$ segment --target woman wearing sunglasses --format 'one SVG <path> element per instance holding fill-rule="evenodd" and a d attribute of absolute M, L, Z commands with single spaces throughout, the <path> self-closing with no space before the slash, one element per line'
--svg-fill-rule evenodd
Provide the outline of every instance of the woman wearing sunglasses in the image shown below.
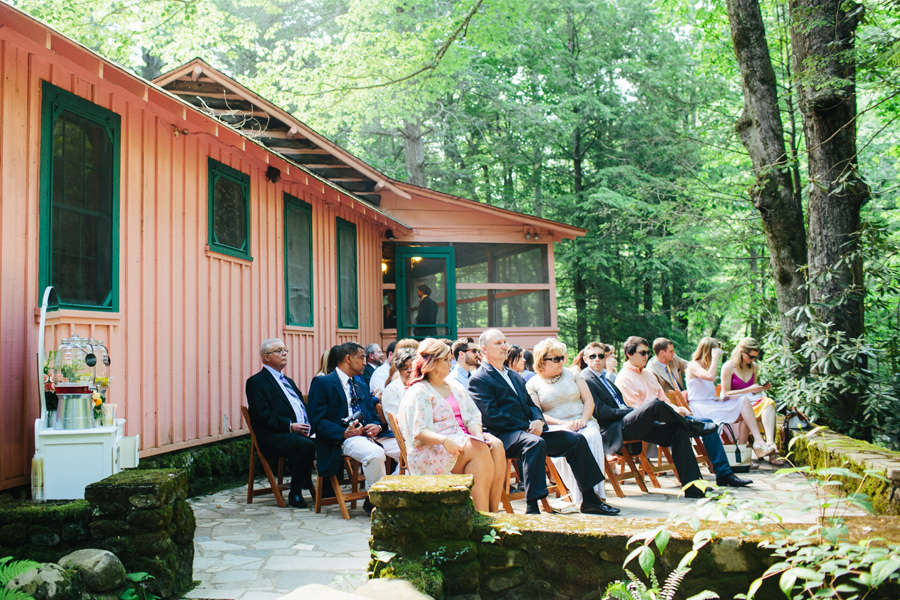
<path fill-rule="evenodd" d="M 721 372 L 722 396 L 742 396 L 747 398 L 752 404 L 755 417 L 762 423 L 767 447 L 773 450 L 768 460 L 774 464 L 782 463 L 775 452 L 775 430 L 776 412 L 774 401 L 764 394 L 771 388 L 771 383 L 759 384 L 757 360 L 761 352 L 758 342 L 753 337 L 744 337 L 738 344 L 732 352 L 730 359 L 723 364 Z"/>
<path fill-rule="evenodd" d="M 582 375 L 565 368 L 567 346 L 552 337 L 538 343 L 534 350 L 536 376 L 527 383 L 526 388 L 537 407 L 544 413 L 544 418 L 551 430 L 569 429 L 586 437 L 595 460 L 602 467 L 604 463 L 604 450 L 600 429 L 593 417 L 594 402 L 593 397 Z M 551 459 L 569 490 L 575 505 L 582 502 L 581 494 L 573 474 L 564 457 Z M 603 481 L 594 488 L 597 495 L 605 503 L 606 496 Z"/>

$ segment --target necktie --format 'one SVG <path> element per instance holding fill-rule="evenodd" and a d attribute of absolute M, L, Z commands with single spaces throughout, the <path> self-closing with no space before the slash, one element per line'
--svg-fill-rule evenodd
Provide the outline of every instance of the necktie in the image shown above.
<path fill-rule="evenodd" d="M 671 370 L 670 370 L 668 365 L 664 365 L 664 367 L 666 371 L 669 376 L 670 381 L 672 382 L 673 386 L 676 391 L 680 391 L 680 387 Z"/>
<path fill-rule="evenodd" d="M 305 425 L 309 424 L 305 409 L 302 401 L 293 389 L 286 377 L 282 372 L 280 378 L 283 388 L 286 392 L 289 400 L 294 410 L 297 422 Z"/>
<path fill-rule="evenodd" d="M 600 374 L 600 378 L 603 383 L 620 408 L 628 408 L 626 404 L 623 401 L 618 395 L 615 390 L 605 377 L 605 374 L 601 372 Z"/>
<path fill-rule="evenodd" d="M 361 405 L 356 386 L 352 379 L 348 381 L 350 390 L 350 404 L 349 406 L 351 415 L 357 412 L 361 412 Z M 362 417 L 359 418 L 360 422 L 362 422 Z"/>

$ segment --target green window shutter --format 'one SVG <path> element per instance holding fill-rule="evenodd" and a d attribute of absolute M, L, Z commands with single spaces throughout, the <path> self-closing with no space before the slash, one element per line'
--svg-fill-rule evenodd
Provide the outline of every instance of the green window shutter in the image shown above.
<path fill-rule="evenodd" d="M 358 328 L 358 281 L 356 227 L 353 223 L 337 218 L 336 224 L 337 242 L 338 296 L 338 327 L 343 328 L 354 329 Z"/>
<path fill-rule="evenodd" d="M 250 179 L 248 175 L 208 157 L 208 201 L 209 205 L 208 226 L 208 244 L 211 251 L 249 260 L 253 260 L 250 254 L 250 216 L 249 211 Z"/>
<path fill-rule="evenodd" d="M 60 307 L 88 310 L 118 311 L 119 203 L 121 136 L 121 120 L 119 115 L 44 81 L 41 88 L 42 98 L 41 128 L 39 277 L 40 290 L 52 284 L 60 298 Z"/>
<path fill-rule="evenodd" d="M 311 205 L 285 193 L 284 197 L 285 289 L 286 323 L 290 325 L 303 326 L 313 326 L 313 299 L 312 226 L 312 210 Z"/>

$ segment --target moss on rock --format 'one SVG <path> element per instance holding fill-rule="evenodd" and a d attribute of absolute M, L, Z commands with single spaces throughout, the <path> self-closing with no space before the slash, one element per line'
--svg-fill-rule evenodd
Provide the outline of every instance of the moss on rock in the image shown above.
<path fill-rule="evenodd" d="M 139 465 L 138 470 L 155 469 L 177 469 L 185 471 L 188 477 L 187 495 L 193 497 L 222 490 L 245 481 L 249 470 L 250 440 L 248 435 L 183 450 L 142 459 Z"/>

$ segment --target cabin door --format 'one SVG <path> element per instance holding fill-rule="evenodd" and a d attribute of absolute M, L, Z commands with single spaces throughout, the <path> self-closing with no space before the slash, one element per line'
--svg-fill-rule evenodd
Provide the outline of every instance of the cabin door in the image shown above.
<path fill-rule="evenodd" d="M 395 256 L 397 268 L 396 291 L 398 326 L 398 340 L 406 337 L 420 340 L 430 337 L 456 339 L 457 325 L 454 248 L 446 247 L 397 247 Z"/>

